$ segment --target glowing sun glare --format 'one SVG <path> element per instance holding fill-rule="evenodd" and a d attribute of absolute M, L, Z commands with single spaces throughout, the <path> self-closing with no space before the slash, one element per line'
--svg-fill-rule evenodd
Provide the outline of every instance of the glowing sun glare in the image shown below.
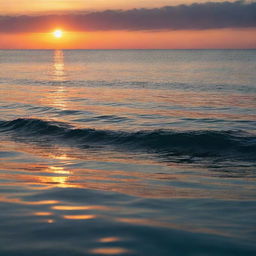
<path fill-rule="evenodd" d="M 53 33 L 54 37 L 59 38 L 61 38 L 63 34 L 63 31 L 58 29 L 59 30 L 55 30 Z"/>

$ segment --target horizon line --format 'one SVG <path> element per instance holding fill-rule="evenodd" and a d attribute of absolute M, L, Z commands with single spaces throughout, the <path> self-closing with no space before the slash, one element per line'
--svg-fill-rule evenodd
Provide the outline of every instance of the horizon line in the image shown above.
<path fill-rule="evenodd" d="M 96 49 L 80 48 L 0 48 L 1 51 L 6 50 L 81 50 L 94 51 L 101 50 L 106 51 L 121 50 L 125 51 L 126 50 L 166 50 L 256 50 L 256 48 L 126 48 L 128 49 L 122 48 L 105 49 L 103 48 Z"/>

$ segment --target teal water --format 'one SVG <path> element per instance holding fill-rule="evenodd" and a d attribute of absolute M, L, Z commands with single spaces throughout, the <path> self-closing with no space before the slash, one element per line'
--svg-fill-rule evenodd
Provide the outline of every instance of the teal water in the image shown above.
<path fill-rule="evenodd" d="M 158 50 L 98 51 L 76 50 L 1 50 L 0 55 L 0 136 L 0 255 L 9 256 L 38 256 L 123 255 L 255 255 L 256 217 L 256 75 L 256 50 L 196 50 L 176 51 Z"/>

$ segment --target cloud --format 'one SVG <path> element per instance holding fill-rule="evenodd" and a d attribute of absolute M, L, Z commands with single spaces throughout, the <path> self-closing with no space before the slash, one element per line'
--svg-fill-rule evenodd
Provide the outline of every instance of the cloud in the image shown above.
<path fill-rule="evenodd" d="M 235 1 L 237 2 L 218 2 L 196 3 L 189 5 L 168 6 L 160 8 L 149 9 L 113 10 L 108 10 L 99 12 L 85 13 L 69 13 L 60 15 L 18 16 L 0 16 L 0 32 L 5 33 L 30 32 L 42 32 L 51 30 L 58 25 L 68 30 L 83 31 L 96 31 L 119 30 L 198 30 L 224 28 L 241 28 L 256 27 L 256 2 Z"/>

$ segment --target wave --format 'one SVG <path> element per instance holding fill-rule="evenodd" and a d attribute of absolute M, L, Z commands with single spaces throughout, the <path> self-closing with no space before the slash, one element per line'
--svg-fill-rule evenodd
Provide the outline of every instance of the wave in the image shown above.
<path fill-rule="evenodd" d="M 187 155 L 201 157 L 235 157 L 241 159 L 255 160 L 256 152 L 256 136 L 251 134 L 246 133 L 239 131 L 218 131 L 214 130 L 198 131 L 186 131 L 162 130 L 138 131 L 134 132 L 90 129 L 77 129 L 65 123 L 59 122 L 47 121 L 39 119 L 16 119 L 11 121 L 0 121 L 0 132 L 5 133 L 14 133 L 19 136 L 31 137 L 40 137 L 45 136 L 51 139 L 52 143 L 59 141 L 69 143 L 81 147 L 95 144 L 103 146 L 105 145 L 123 148 L 129 148 L 135 150 L 146 150 L 147 152 L 164 154 L 167 156 Z"/>

